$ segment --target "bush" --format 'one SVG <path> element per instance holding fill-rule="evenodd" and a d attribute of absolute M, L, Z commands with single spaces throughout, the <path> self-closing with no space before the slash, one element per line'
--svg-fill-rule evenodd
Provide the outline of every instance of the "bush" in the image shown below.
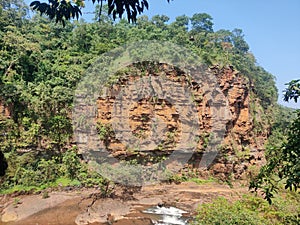
<path fill-rule="evenodd" d="M 299 194 L 288 191 L 289 192 L 282 193 L 274 198 L 273 204 L 271 205 L 261 197 L 257 197 L 249 194 L 242 197 L 242 199 L 232 203 L 224 198 L 219 198 L 211 203 L 203 204 L 199 207 L 197 215 L 194 222 L 194 225 L 201 225 L 203 224 L 208 225 L 213 224 L 215 225 L 220 224 L 224 225 L 243 224 L 247 225 L 256 224 L 285 224 L 296 225 L 300 223 L 299 211 L 300 213 Z"/>
<path fill-rule="evenodd" d="M 61 171 L 63 175 L 72 179 L 75 179 L 82 167 L 82 165 L 79 158 L 76 153 L 73 150 L 69 150 L 65 152 L 62 159 L 62 164 Z"/>
<path fill-rule="evenodd" d="M 35 154 L 28 153 L 20 155 L 14 152 L 6 154 L 6 156 L 9 166 L 6 174 L 2 179 L 0 185 L 1 193 L 9 193 L 19 191 L 39 190 L 55 186 L 81 186 L 90 187 L 99 186 L 100 188 L 107 185 L 107 181 L 97 172 L 89 169 L 87 164 L 81 161 L 74 149 L 69 149 L 60 156 L 54 156 L 50 157 L 46 155 L 42 156 Z"/>
<path fill-rule="evenodd" d="M 261 217 L 258 212 L 253 211 L 247 208 L 242 202 L 238 201 L 234 203 L 230 203 L 229 201 L 224 198 L 219 198 L 212 203 L 206 204 L 201 205 L 198 210 L 198 214 L 196 218 L 195 225 L 224 225 L 231 225 L 235 224 L 244 225 L 260 225 L 271 224 L 267 220 Z"/>

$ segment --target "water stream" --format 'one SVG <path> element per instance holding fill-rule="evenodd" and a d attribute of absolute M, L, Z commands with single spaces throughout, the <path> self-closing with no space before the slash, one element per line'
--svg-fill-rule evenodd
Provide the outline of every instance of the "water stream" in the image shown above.
<path fill-rule="evenodd" d="M 183 215 L 187 213 L 187 212 L 177 208 L 173 207 L 156 206 L 147 209 L 143 211 L 144 213 L 153 215 L 151 218 L 154 224 L 157 225 L 187 225 L 188 223 L 189 218 Z"/>

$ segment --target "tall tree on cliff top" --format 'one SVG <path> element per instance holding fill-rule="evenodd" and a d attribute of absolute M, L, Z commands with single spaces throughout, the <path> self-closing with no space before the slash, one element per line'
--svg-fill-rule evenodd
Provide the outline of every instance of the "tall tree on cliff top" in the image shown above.
<path fill-rule="evenodd" d="M 191 19 L 192 29 L 197 32 L 213 32 L 213 21 L 212 23 L 213 18 L 209 15 L 206 13 L 197 13 L 193 15 Z"/>
<path fill-rule="evenodd" d="M 56 22 L 62 22 L 64 25 L 66 20 L 70 20 L 72 18 L 78 18 L 82 15 L 81 10 L 85 5 L 84 0 L 68 0 L 48 0 L 48 3 L 42 3 L 39 1 L 33 1 L 30 5 L 34 10 L 38 11 L 42 14 L 48 15 L 50 19 L 55 19 Z M 145 9 L 149 8 L 148 0 L 92 0 L 94 5 L 96 1 L 100 6 L 99 14 L 101 15 L 103 3 L 107 1 L 108 7 L 108 14 L 113 16 L 114 20 L 118 17 L 121 18 L 126 11 L 128 22 L 136 22 L 137 15 L 143 13 Z M 168 2 L 171 0 L 167 0 Z"/>

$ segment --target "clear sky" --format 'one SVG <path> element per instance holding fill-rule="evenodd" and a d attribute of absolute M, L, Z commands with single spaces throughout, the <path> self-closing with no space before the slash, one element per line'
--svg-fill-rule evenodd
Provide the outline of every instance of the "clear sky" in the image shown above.
<path fill-rule="evenodd" d="M 161 14 L 169 16 L 172 22 L 176 16 L 183 15 L 191 16 L 195 13 L 209 13 L 213 18 L 214 26 L 214 30 L 225 29 L 232 30 L 236 28 L 242 29 L 245 35 L 245 39 L 250 46 L 250 50 L 255 56 L 259 65 L 263 67 L 275 76 L 278 89 L 279 89 L 279 103 L 289 106 L 300 108 L 300 103 L 296 104 L 287 104 L 282 101 L 282 92 L 286 83 L 293 79 L 300 79 L 300 0 L 174 0 L 167 4 L 167 0 L 149 0 L 150 9 L 143 14 L 147 14 L 150 18 L 154 15 Z M 93 16 L 87 12 L 93 12 L 94 8 L 90 0 L 87 0 L 84 16 L 88 20 Z M 32 0 L 25 0 L 26 4 Z"/>

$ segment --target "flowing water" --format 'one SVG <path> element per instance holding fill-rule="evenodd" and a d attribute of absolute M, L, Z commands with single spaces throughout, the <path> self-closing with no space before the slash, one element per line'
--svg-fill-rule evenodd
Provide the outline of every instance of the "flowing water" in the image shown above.
<path fill-rule="evenodd" d="M 188 223 L 189 218 L 183 215 L 187 213 L 187 212 L 177 208 L 173 207 L 155 206 L 156 207 L 152 207 L 143 211 L 144 213 L 153 215 L 151 218 L 155 225 L 187 225 Z"/>

